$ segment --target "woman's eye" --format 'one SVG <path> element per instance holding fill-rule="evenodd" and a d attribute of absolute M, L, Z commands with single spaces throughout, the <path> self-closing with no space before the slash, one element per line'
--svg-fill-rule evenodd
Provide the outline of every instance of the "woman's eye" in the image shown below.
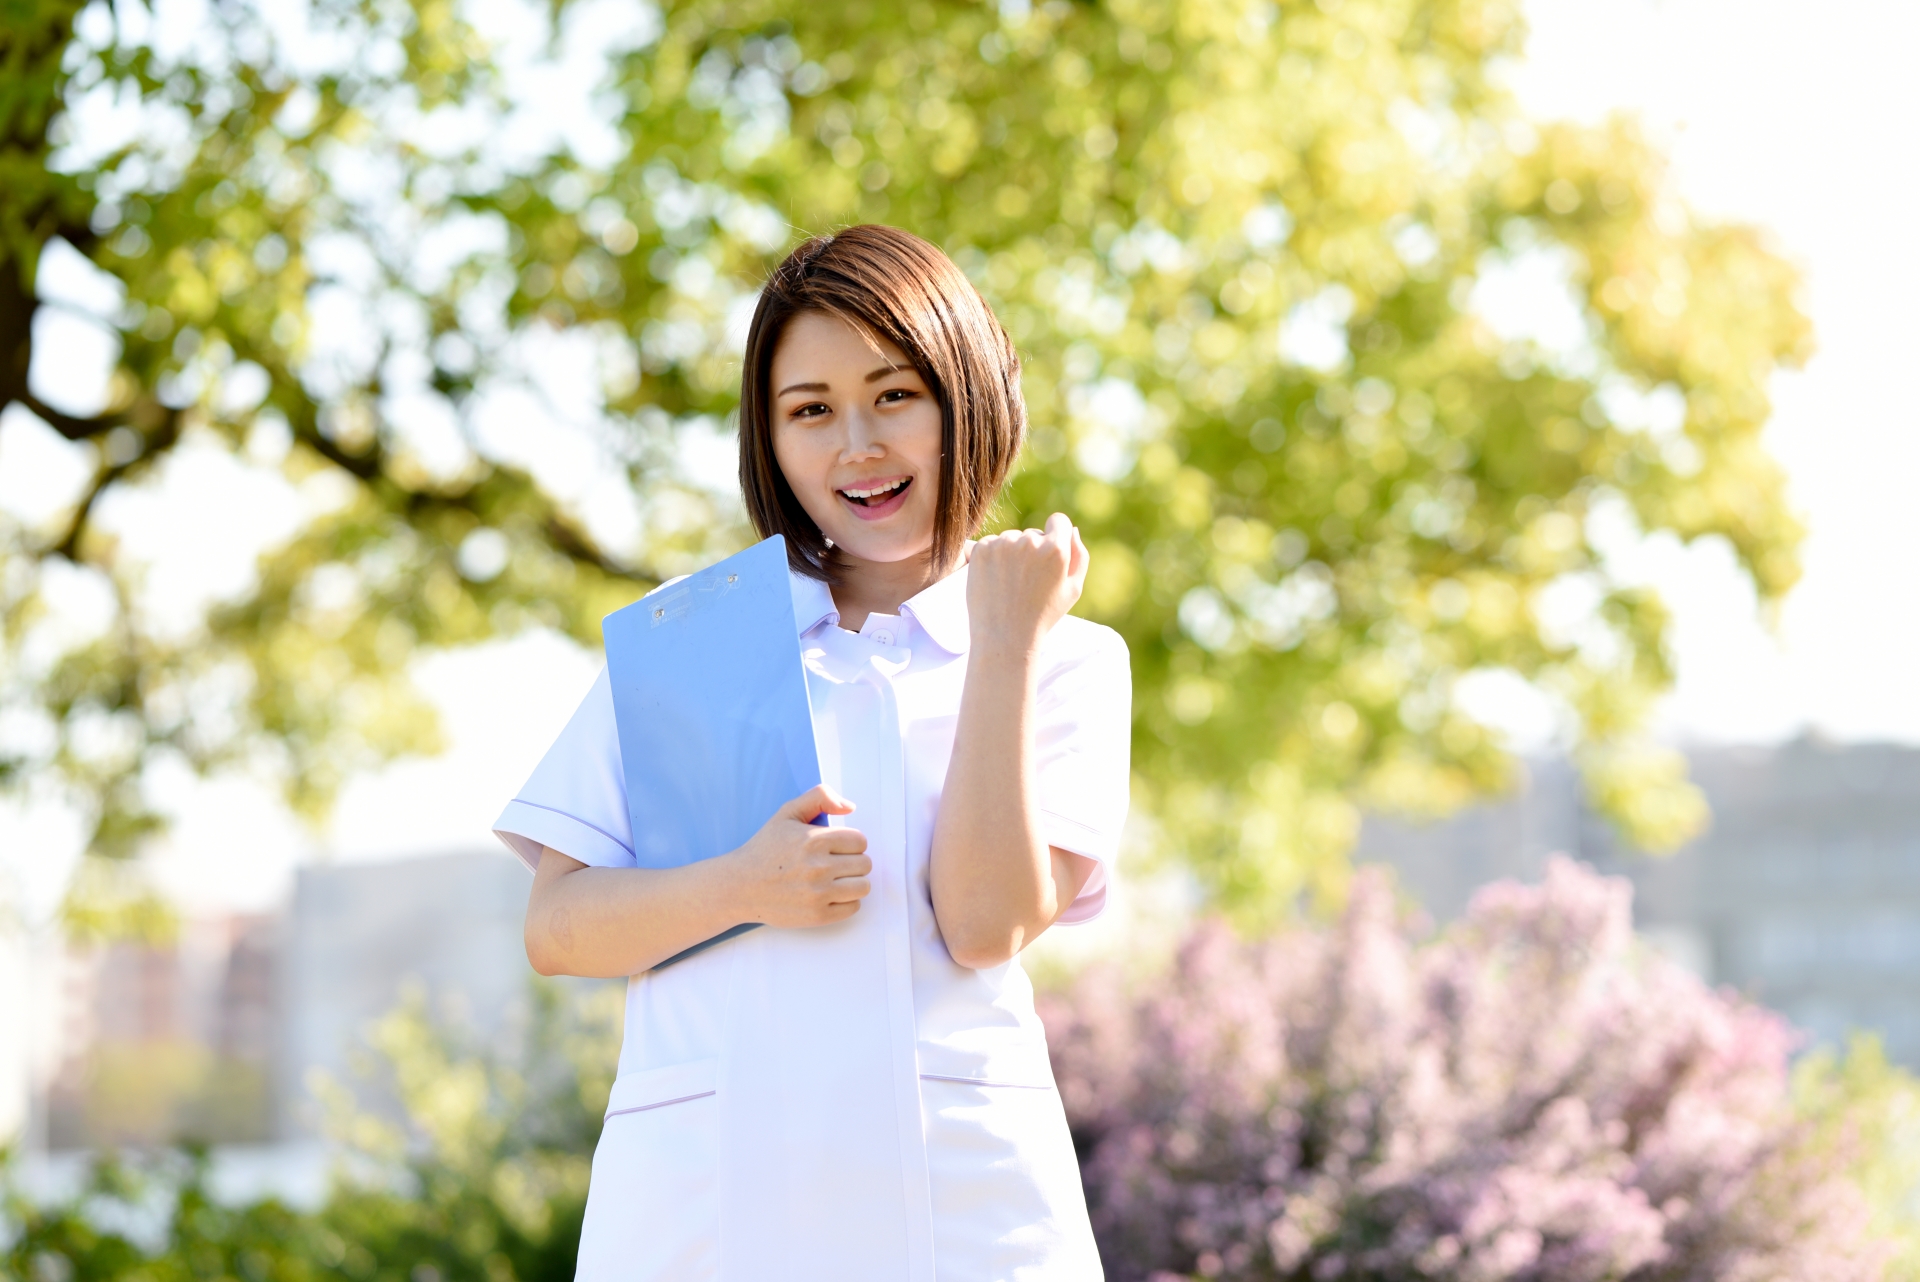
<path fill-rule="evenodd" d="M 821 403 L 812 403 L 797 407 L 792 412 L 792 417 L 797 418 L 815 417 L 830 412 L 828 407 Z"/>
<path fill-rule="evenodd" d="M 914 397 L 915 393 L 909 389 L 894 388 L 884 391 L 878 399 L 881 404 L 893 403 Z"/>

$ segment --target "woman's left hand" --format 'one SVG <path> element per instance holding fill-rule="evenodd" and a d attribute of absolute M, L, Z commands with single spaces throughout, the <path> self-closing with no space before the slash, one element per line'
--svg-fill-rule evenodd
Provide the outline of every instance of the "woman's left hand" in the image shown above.
<path fill-rule="evenodd" d="M 971 549 L 967 595 L 971 634 L 975 645 L 1005 645 L 1031 650 L 1080 598 L 1090 558 L 1081 537 L 1067 516 L 1057 512 L 1048 518 L 1044 530 L 1009 531 L 979 540 Z"/>

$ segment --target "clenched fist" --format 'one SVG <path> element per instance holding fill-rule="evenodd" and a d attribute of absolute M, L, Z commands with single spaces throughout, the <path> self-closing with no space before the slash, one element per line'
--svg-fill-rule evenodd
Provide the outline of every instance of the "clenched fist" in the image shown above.
<path fill-rule="evenodd" d="M 1008 531 L 979 540 L 971 549 L 967 597 L 972 639 L 976 645 L 1032 649 L 1080 598 L 1090 558 L 1079 534 L 1064 513 L 1050 515 L 1043 530 Z"/>

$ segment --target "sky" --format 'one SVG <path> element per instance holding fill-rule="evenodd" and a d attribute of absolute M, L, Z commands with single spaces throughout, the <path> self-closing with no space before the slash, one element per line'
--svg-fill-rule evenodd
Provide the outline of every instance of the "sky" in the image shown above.
<path fill-rule="evenodd" d="M 1791 502 L 1808 525 L 1803 580 L 1783 605 L 1776 629 L 1765 627 L 1723 544 L 1681 549 L 1669 540 L 1641 550 L 1635 568 L 1660 587 L 1676 614 L 1677 687 L 1659 712 L 1660 730 L 1677 741 L 1767 742 L 1809 731 L 1843 740 L 1886 739 L 1920 744 L 1920 687 L 1909 667 L 1920 653 L 1920 599 L 1912 567 L 1920 564 L 1920 523 L 1913 518 L 1915 481 L 1920 478 L 1920 405 L 1911 376 L 1919 334 L 1920 258 L 1912 253 L 1913 212 L 1920 203 L 1920 167 L 1911 162 L 1914 129 L 1920 126 L 1920 79 L 1911 74 L 1909 52 L 1920 45 L 1920 5 L 1865 0 L 1621 0 L 1602 6 L 1570 0 L 1531 0 L 1529 57 L 1512 78 L 1521 99 L 1535 115 L 1592 121 L 1619 109 L 1634 112 L 1668 151 L 1680 195 L 1702 214 L 1764 226 L 1804 275 L 1819 350 L 1804 370 L 1777 376 L 1766 444 L 1789 472 Z"/>
<path fill-rule="evenodd" d="M 1907 159 L 1920 114 L 1920 81 L 1904 63 L 1920 42 L 1920 6 L 1875 0 L 1722 0 L 1531 0 L 1531 49 L 1510 80 L 1533 117 L 1597 120 L 1616 110 L 1634 113 L 1670 154 L 1679 195 L 1706 215 L 1764 226 L 1804 273 L 1820 351 L 1803 371 L 1778 376 L 1767 444 L 1789 472 L 1791 501 L 1809 525 L 1804 580 L 1769 622 L 1722 544 L 1651 540 L 1616 554 L 1620 572 L 1656 585 L 1675 613 L 1676 688 L 1658 711 L 1657 732 L 1672 742 L 1774 742 L 1809 731 L 1836 739 L 1920 742 L 1920 687 L 1907 670 L 1920 648 L 1920 594 L 1912 590 L 1920 540 L 1911 491 L 1920 472 L 1920 400 L 1912 383 L 1920 257 L 1910 252 L 1920 170 Z M 242 779 L 166 781 L 179 821 L 153 863 L 158 883 L 190 913 L 267 909 L 283 899 L 302 860 L 368 860 L 458 849 L 497 849 L 487 829 L 591 684 L 599 658 L 553 636 L 535 635 L 427 660 L 418 678 L 442 710 L 450 748 L 442 757 L 401 763 L 350 784 L 326 832 L 304 830 L 262 787 Z M 169 466 L 167 505 L 131 499 L 106 519 L 194 572 L 180 599 L 245 581 L 253 553 L 212 529 L 177 519 L 180 509 L 216 510 L 231 494 L 231 457 L 187 451 Z M 0 811 L 0 868 L 32 918 L 52 909 L 80 837 L 71 815 L 43 807 Z M 33 456 L 21 433 L 0 429 L 0 504 L 29 508 L 49 488 L 20 479 L 62 466 L 57 455 Z M 266 531 L 328 496 L 259 490 L 241 518 Z M 1488 702 L 1522 750 L 1542 747 L 1552 732 L 1524 698 Z"/>

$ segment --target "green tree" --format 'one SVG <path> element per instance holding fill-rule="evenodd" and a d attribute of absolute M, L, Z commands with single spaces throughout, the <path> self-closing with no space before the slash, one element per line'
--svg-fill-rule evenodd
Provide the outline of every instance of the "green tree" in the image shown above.
<path fill-rule="evenodd" d="M 606 609 L 747 537 L 731 497 L 684 461 L 721 436 L 736 394 L 735 328 L 758 278 L 800 234 L 858 220 L 895 222 L 943 244 L 978 282 L 1021 346 L 1035 434 L 1003 512 L 1014 523 L 1063 507 L 1085 528 L 1097 558 L 1083 611 L 1121 629 L 1134 651 L 1138 804 L 1223 902 L 1252 914 L 1338 892 L 1360 804 L 1438 813 L 1506 782 L 1510 759 L 1459 697 L 1464 675 L 1514 672 L 1565 707 L 1595 799 L 1640 847 L 1672 847 L 1705 819 L 1680 763 L 1637 739 L 1650 700 L 1670 683 L 1662 603 L 1609 572 L 1606 531 L 1725 538 L 1767 602 L 1794 583 L 1799 532 L 1760 441 L 1769 372 L 1809 350 L 1792 272 L 1752 229 L 1702 222 L 1672 197 L 1658 155 L 1626 121 L 1587 129 L 1525 121 L 1496 74 L 1523 46 L 1519 11 L 1502 0 L 1142 0 L 814 5 L 706 0 L 650 8 L 605 0 L 469 12 L 441 0 L 317 0 L 300 29 L 242 0 L 213 6 L 202 30 L 164 40 L 137 28 L 138 7 L 17 0 L 5 33 L 5 188 L 0 398 L 88 449 L 93 483 L 51 529 L 5 529 L 6 700 L 46 731 L 10 763 L 12 779 L 59 779 L 94 808 L 89 904 L 111 903 L 113 876 L 158 821 L 141 781 L 169 755 L 205 770 L 243 759 L 276 762 L 295 805 L 318 815 L 351 770 L 434 745 L 432 717 L 405 679 L 415 653 L 547 624 L 592 645 Z M 145 484 L 191 439 L 232 451 L 300 486 L 315 515 L 261 560 L 257 581 L 185 635 L 152 622 L 137 553 L 100 532 L 100 499 Z M 30 387 L 36 262 L 58 236 L 118 283 L 119 370 L 100 413 L 63 413 Z M 113 621 L 83 644 L 35 645 L 48 575 L 65 562 L 111 588 Z M 542 473 L 563 438 L 587 441 L 638 513 L 623 534 Z M 85 126 L 109 99 L 144 122 L 124 141 Z M 1558 328 L 1500 305 L 1532 281 Z M 500 423 L 543 403 L 546 429 L 516 436 Z"/>

